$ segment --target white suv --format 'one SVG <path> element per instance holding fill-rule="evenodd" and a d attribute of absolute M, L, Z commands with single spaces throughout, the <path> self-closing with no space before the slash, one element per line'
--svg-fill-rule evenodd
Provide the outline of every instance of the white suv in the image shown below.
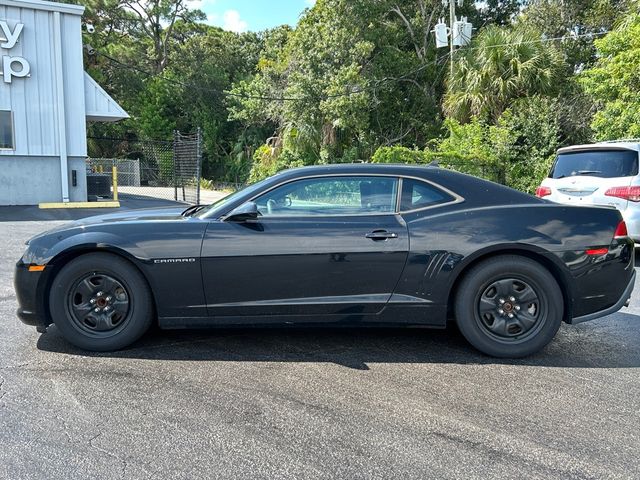
<path fill-rule="evenodd" d="M 621 211 L 630 235 L 636 242 L 640 241 L 640 210 L 639 141 L 616 141 L 566 147 L 558 150 L 556 159 L 548 176 L 536 190 L 536 195 L 554 202 L 571 205 L 594 205 L 614 207 Z"/>

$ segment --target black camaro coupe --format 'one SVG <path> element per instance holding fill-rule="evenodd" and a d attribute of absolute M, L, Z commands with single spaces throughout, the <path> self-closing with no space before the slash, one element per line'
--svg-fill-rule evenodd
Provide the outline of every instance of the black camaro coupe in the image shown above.
<path fill-rule="evenodd" d="M 211 205 L 130 211 L 93 217 L 65 225 L 32 238 L 16 267 L 15 282 L 21 320 L 43 332 L 53 322 L 68 341 L 87 350 L 103 351 L 124 348 L 140 337 L 156 319 L 161 329 L 239 325 L 317 325 L 444 327 L 453 319 L 468 341 L 484 353 L 500 357 L 521 357 L 538 351 L 553 339 L 562 321 L 574 324 L 613 313 L 628 303 L 635 281 L 634 244 L 617 209 L 562 206 L 487 181 L 440 168 L 399 165 L 347 164 L 290 169 L 246 188 Z"/>

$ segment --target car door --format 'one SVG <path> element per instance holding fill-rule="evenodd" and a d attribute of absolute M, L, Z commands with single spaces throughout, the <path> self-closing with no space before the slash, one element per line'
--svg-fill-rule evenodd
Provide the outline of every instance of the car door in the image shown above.
<path fill-rule="evenodd" d="M 215 220 L 209 224 L 203 241 L 202 252 L 203 281 L 209 316 L 308 315 L 357 314 L 374 314 L 382 310 L 392 293 L 402 272 L 408 252 L 408 237 L 406 224 L 397 212 L 398 179 L 390 176 L 339 175 L 305 178 L 286 182 L 254 198 L 261 216 L 254 220 L 239 222 Z"/>

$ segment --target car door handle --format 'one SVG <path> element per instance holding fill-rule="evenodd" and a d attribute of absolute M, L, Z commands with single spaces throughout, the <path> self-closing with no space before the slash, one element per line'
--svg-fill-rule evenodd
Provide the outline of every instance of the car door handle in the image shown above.
<path fill-rule="evenodd" d="M 396 238 L 399 236 L 395 233 L 389 232 L 385 230 L 376 230 L 374 231 L 366 234 L 365 237 L 371 239 L 375 241 L 380 240 L 384 240 L 392 238 Z"/>

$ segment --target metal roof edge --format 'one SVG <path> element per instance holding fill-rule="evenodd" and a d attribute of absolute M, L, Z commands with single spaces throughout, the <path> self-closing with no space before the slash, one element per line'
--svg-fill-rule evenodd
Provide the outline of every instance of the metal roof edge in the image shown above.
<path fill-rule="evenodd" d="M 112 106 L 114 111 L 104 110 L 98 110 L 98 109 L 91 111 L 88 109 L 85 100 L 85 115 L 89 121 L 116 121 L 130 118 L 129 114 L 88 74 L 85 70 L 84 75 L 84 96 L 87 92 L 87 87 L 93 88 L 97 90 L 98 94 L 102 96 L 106 101 L 108 105 Z"/>
<path fill-rule="evenodd" d="M 70 4 L 66 4 L 42 0 L 0 0 L 0 5 L 19 8 L 28 8 L 36 10 L 42 10 L 77 15 L 81 15 L 84 13 L 85 7 L 80 5 Z"/>

